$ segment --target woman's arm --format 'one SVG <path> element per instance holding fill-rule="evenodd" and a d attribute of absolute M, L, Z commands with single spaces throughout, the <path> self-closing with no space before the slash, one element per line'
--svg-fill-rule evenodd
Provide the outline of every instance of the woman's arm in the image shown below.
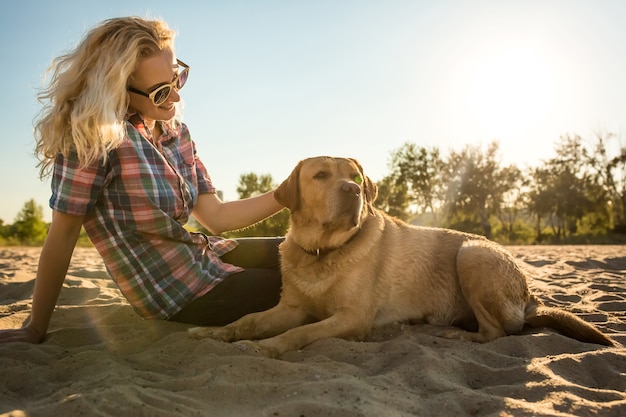
<path fill-rule="evenodd" d="M 212 233 L 217 234 L 227 231 L 240 229 L 254 224 L 274 214 L 284 208 L 274 198 L 274 192 L 272 191 L 250 198 L 226 202 L 221 201 L 216 194 L 200 194 L 192 214 L 198 222 Z"/>
<path fill-rule="evenodd" d="M 54 211 L 51 225 L 40 256 L 34 290 L 32 308 L 30 319 L 26 325 L 19 329 L 0 330 L 0 342 L 23 341 L 34 343 L 40 343 L 44 338 L 62 286 L 83 222 L 83 217 L 69 215 Z"/>

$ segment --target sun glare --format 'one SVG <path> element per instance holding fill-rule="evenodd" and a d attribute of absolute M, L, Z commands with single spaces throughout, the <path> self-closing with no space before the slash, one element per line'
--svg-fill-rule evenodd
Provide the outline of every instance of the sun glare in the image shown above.
<path fill-rule="evenodd" d="M 549 66 L 530 50 L 510 48 L 486 57 L 478 61 L 468 81 L 467 90 L 468 105 L 475 121 L 488 136 L 502 138 L 523 131 L 531 129 L 544 120 L 551 113 L 554 103 L 554 79 Z"/>

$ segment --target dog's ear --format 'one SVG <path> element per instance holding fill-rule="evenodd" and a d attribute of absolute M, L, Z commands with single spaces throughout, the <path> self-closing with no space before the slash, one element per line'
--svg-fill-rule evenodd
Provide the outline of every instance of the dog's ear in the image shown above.
<path fill-rule="evenodd" d="M 300 199 L 299 184 L 299 178 L 301 167 L 304 161 L 300 161 L 290 174 L 288 178 L 281 183 L 276 189 L 274 193 L 274 197 L 276 201 L 293 212 L 298 208 Z"/>
<path fill-rule="evenodd" d="M 366 200 L 369 205 L 373 205 L 377 197 L 378 193 L 378 189 L 377 185 L 373 182 L 368 177 L 364 175 L 364 184 L 363 188 L 365 189 L 366 196 Z"/>
<path fill-rule="evenodd" d="M 365 196 L 365 200 L 368 205 L 371 205 L 376 200 L 378 191 L 377 185 L 371 181 L 369 177 L 365 175 L 362 165 L 357 160 L 353 158 L 348 158 L 356 164 L 360 172 L 363 181 L 362 184 L 362 189 Z"/>

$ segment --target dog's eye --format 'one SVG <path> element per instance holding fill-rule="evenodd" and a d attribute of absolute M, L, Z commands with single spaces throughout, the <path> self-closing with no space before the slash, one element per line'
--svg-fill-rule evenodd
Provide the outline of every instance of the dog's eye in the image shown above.
<path fill-rule="evenodd" d="M 353 178 L 355 183 L 360 185 L 363 181 L 363 179 L 360 174 L 355 174 Z"/>
<path fill-rule="evenodd" d="M 319 172 L 315 174 L 313 178 L 317 180 L 320 180 L 325 179 L 328 177 L 328 173 L 325 171 L 319 171 Z"/>

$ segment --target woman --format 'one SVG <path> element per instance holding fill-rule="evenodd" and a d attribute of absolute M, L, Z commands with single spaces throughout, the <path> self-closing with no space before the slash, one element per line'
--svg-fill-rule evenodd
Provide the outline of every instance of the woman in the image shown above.
<path fill-rule="evenodd" d="M 137 313 L 145 318 L 173 320 L 202 325 L 223 325 L 251 312 L 270 308 L 278 302 L 280 289 L 277 248 L 280 238 L 229 240 L 187 231 L 183 226 L 191 215 L 208 230 L 215 234 L 251 225 L 277 212 L 282 208 L 275 200 L 272 192 L 239 201 L 221 202 L 203 164 L 198 158 L 188 130 L 179 117 L 179 92 L 189 76 L 189 67 L 174 56 L 174 33 L 163 21 L 129 17 L 106 20 L 91 30 L 74 51 L 53 60 L 51 81 L 38 97 L 45 105 L 35 125 L 36 150 L 39 157 L 42 177 L 52 172 L 52 222 L 40 256 L 30 319 L 22 329 L 0 330 L 0 341 L 24 341 L 39 343 L 44 339 L 82 225 L 103 259 L 108 271 Z"/>

